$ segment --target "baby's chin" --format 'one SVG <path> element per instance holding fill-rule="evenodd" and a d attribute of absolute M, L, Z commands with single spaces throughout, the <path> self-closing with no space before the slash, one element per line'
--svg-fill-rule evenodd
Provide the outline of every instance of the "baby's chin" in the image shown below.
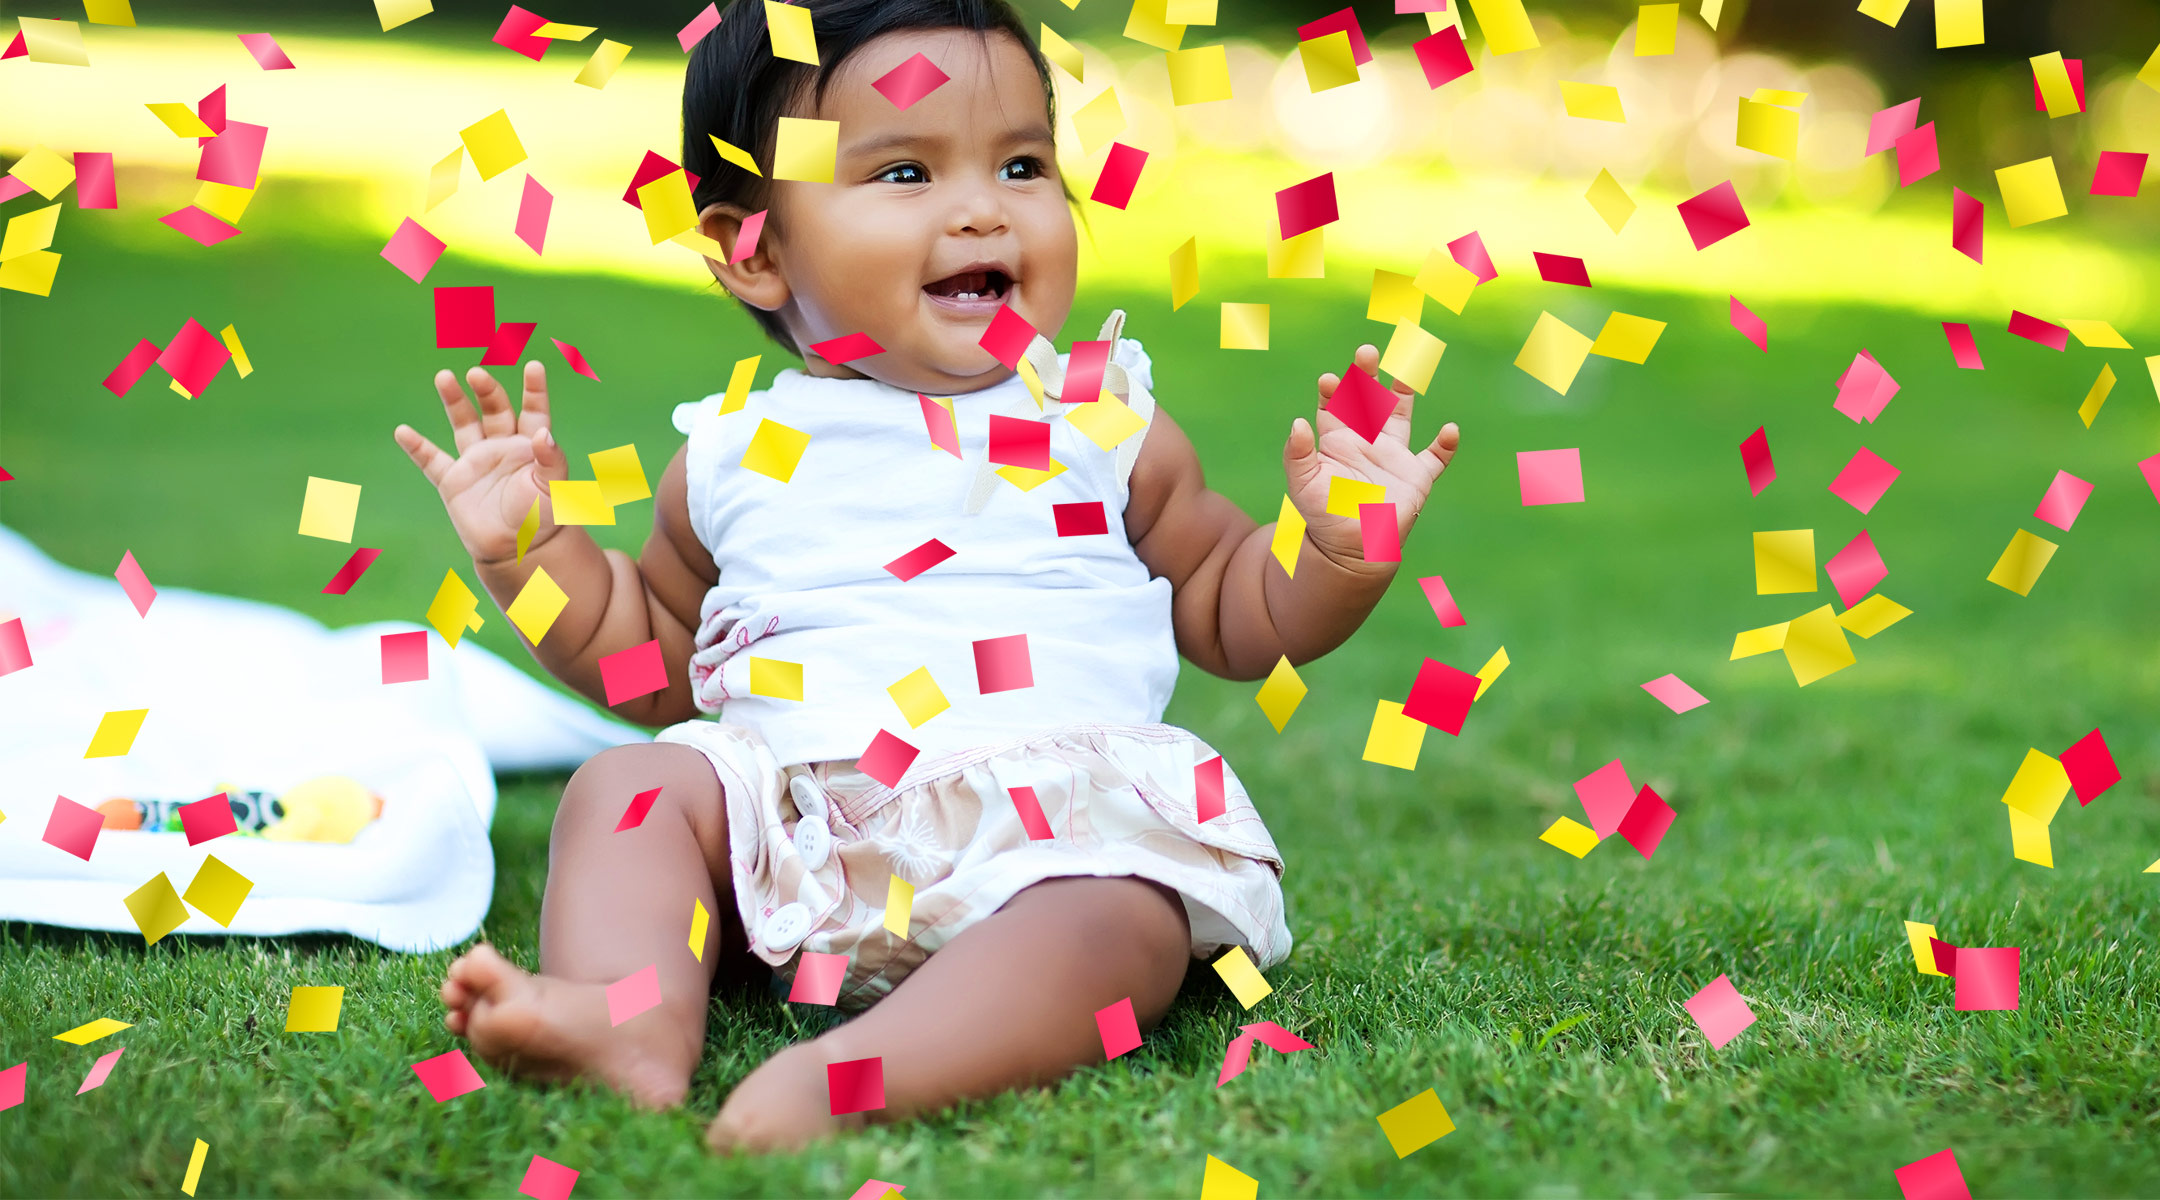
<path fill-rule="evenodd" d="M 938 331 L 933 344 L 914 351 L 899 350 L 851 364 L 871 377 L 895 387 L 937 397 L 968 393 L 992 387 L 1010 377 L 1014 372 L 995 359 L 976 342 L 960 339 L 950 329 Z"/>

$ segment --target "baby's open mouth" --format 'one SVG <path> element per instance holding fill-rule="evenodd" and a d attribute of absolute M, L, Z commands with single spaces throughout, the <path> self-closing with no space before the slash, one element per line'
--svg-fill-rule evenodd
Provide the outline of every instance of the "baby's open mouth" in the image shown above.
<path fill-rule="evenodd" d="M 1002 300 L 1011 288 L 1012 279 L 1002 271 L 993 269 L 984 271 L 964 271 L 925 285 L 923 290 L 934 296 L 959 301 Z"/>

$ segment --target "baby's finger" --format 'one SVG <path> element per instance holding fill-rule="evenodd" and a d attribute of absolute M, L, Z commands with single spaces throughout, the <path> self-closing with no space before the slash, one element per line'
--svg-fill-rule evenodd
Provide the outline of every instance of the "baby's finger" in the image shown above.
<path fill-rule="evenodd" d="M 453 372 L 445 369 L 438 372 L 434 381 L 440 398 L 444 404 L 453 435 L 453 444 L 461 455 L 481 438 L 480 423 L 467 396 Z"/>
<path fill-rule="evenodd" d="M 408 425 L 401 424 L 393 431 L 394 440 L 423 473 L 430 483 L 440 489 L 443 479 L 454 463 L 454 459 Z"/>
<path fill-rule="evenodd" d="M 480 430 L 484 436 L 492 437 L 516 432 L 517 422 L 507 392 L 489 371 L 475 365 L 468 373 L 467 379 L 472 389 L 480 410 Z"/>
<path fill-rule="evenodd" d="M 1318 393 L 1322 404 L 1330 400 L 1340 383 L 1340 377 L 1333 373 L 1325 373 L 1318 377 Z"/>
<path fill-rule="evenodd" d="M 1452 421 L 1442 427 L 1431 444 L 1419 454 L 1420 459 L 1426 460 L 1432 472 L 1436 477 L 1448 466 L 1459 447 L 1460 439 L 1459 427 Z"/>
<path fill-rule="evenodd" d="M 1354 355 L 1354 363 L 1369 374 L 1377 375 L 1379 359 L 1379 351 L 1373 344 L 1360 344 Z"/>
<path fill-rule="evenodd" d="M 517 428 L 520 433 L 531 435 L 548 426 L 551 418 L 548 393 L 544 367 L 539 360 L 528 360 L 524 367 L 522 397 Z"/>

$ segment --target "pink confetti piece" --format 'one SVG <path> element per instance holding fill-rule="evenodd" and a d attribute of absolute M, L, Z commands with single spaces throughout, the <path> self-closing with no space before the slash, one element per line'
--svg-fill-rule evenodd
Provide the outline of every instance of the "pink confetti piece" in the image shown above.
<path fill-rule="evenodd" d="M 1301 43 L 1337 32 L 1347 33 L 1355 65 L 1362 66 L 1374 61 L 1372 54 L 1353 7 L 1346 7 L 1326 16 L 1298 27 L 1296 36 Z"/>
<path fill-rule="evenodd" d="M 380 637 L 381 682 L 386 685 L 399 683 L 424 681 L 429 678 L 427 631 L 419 631 L 385 634 Z"/>
<path fill-rule="evenodd" d="M 870 745 L 858 759 L 856 765 L 858 770 L 890 788 L 896 788 L 907 770 L 919 753 L 919 749 L 887 731 L 880 729 Z"/>
<path fill-rule="evenodd" d="M 1064 381 L 1059 398 L 1067 403 L 1096 401 L 1103 391 L 1102 382 L 1112 348 L 1109 340 L 1075 341 L 1067 358 Z"/>
<path fill-rule="evenodd" d="M 534 36 L 534 31 L 548 23 L 546 18 L 513 4 L 492 39 L 493 42 L 535 61 L 540 61 L 552 44 L 552 39 Z"/>
<path fill-rule="evenodd" d="M 765 226 L 769 210 L 761 210 L 744 219 L 739 228 L 729 259 L 730 263 L 741 263 L 755 255 Z"/>
<path fill-rule="evenodd" d="M 933 445 L 957 458 L 963 457 L 959 442 L 954 412 L 944 404 L 918 393 L 918 399 L 928 435 Z"/>
<path fill-rule="evenodd" d="M 2020 948 L 1990 948 L 1958 947 L 1956 953 L 1956 973 L 1955 1010 L 1960 1011 L 2006 1011 L 2019 1009 Z"/>
<path fill-rule="evenodd" d="M 1640 685 L 1646 691 L 1676 714 L 1688 712 L 1707 703 L 1707 699 L 1675 674 L 1670 673 Z"/>
<path fill-rule="evenodd" d="M 231 120 L 218 135 L 202 143 L 196 179 L 239 188 L 253 189 L 259 185 L 261 163 L 268 131 L 266 126 Z"/>
<path fill-rule="evenodd" d="M 2072 528 L 2093 488 L 2093 484 L 2059 469 L 2033 515 L 2035 519 L 2046 522 L 2066 531 Z"/>
<path fill-rule="evenodd" d="M 1957 367 L 1961 369 L 1979 370 L 1985 368 L 1978 350 L 1969 323 L 1943 322 L 1943 329 Z"/>
<path fill-rule="evenodd" d="M 348 594 L 351 588 L 365 573 L 382 552 L 380 548 L 363 548 L 355 551 L 323 590 L 323 594 L 340 595 Z"/>
<path fill-rule="evenodd" d="M 1037 335 L 1037 330 L 1007 302 L 996 311 L 978 343 L 999 362 L 1009 368 L 1016 369 L 1019 358 Z"/>
<path fill-rule="evenodd" d="M 1314 1045 L 1272 1021 L 1261 1021 L 1241 1026 L 1242 1030 L 1260 1042 L 1281 1053 L 1315 1049 Z"/>
<path fill-rule="evenodd" d="M 1900 137 L 1895 144 L 1900 186 L 1906 187 L 1937 172 L 1940 167 L 1940 162 L 1935 123 L 1931 121 Z"/>
<path fill-rule="evenodd" d="M 656 964 L 652 964 L 606 986 L 605 991 L 611 1027 L 618 1026 L 631 1019 L 660 1005 L 661 997 Z"/>
<path fill-rule="evenodd" d="M 1585 261 L 1581 258 L 1538 252 L 1532 252 L 1541 279 L 1546 282 L 1564 284 L 1588 288 L 1592 286 Z"/>
<path fill-rule="evenodd" d="M 950 77 L 923 54 L 917 53 L 873 82 L 872 87 L 901 110 L 905 110 L 949 81 Z"/>
<path fill-rule="evenodd" d="M 1725 974 L 1721 974 L 1685 1003 L 1685 1007 L 1714 1049 L 1720 1049 L 1754 1023 L 1757 1018 Z"/>
<path fill-rule="evenodd" d="M 972 641 L 979 694 L 987 694 L 1032 687 L 1034 683 L 1029 649 L 1026 633 Z"/>
<path fill-rule="evenodd" d="M 2094 177 L 2089 190 L 2090 194 L 2100 196 L 2137 197 L 2140 191 L 2148 162 L 2148 154 L 2116 151 L 2100 151 L 2097 158 Z M 78 191 L 82 186 L 80 170 L 78 166 Z"/>
<path fill-rule="evenodd" d="M 1030 840 L 1052 840 L 1055 835 L 1033 786 L 1022 786 L 1009 787 L 1008 792 L 1013 801 L 1017 813 Z"/>
<path fill-rule="evenodd" d="M 1560 449 L 1517 453 L 1520 493 L 1523 506 L 1584 502 L 1585 495 L 1581 469 L 1579 448 Z"/>
<path fill-rule="evenodd" d="M 0 1112 L 23 1104 L 26 1088 L 27 1060 L 0 1072 Z M 21 46 L 21 35 L 17 35 L 16 45 Z"/>
<path fill-rule="evenodd" d="M 1105 507 L 1101 501 L 1054 503 L 1052 509 L 1057 537 L 1102 535 L 1109 531 Z"/>
<path fill-rule="evenodd" d="M 1241 1033 L 1228 1044 L 1215 1087 L 1219 1088 L 1245 1071 L 1249 1065 L 1251 1049 L 1256 1039 L 1249 1033 Z"/>
<path fill-rule="evenodd" d="M 1616 758 L 1575 782 L 1574 789 L 1597 836 L 1601 839 L 1616 832 L 1635 801 L 1637 790 L 1630 780 L 1621 759 Z"/>
<path fill-rule="evenodd" d="M 1430 89 L 1436 89 L 1473 71 L 1474 67 L 1462 39 L 1461 30 L 1449 25 L 1414 43 L 1413 50 Z"/>
<path fill-rule="evenodd" d="M 1114 1059 L 1140 1047 L 1142 1040 L 1132 1002 L 1128 997 L 1096 1011 L 1095 1018 L 1106 1059 Z"/>
<path fill-rule="evenodd" d="M 640 827 L 664 789 L 659 786 L 638 793 L 631 799 L 613 832 L 621 832 Z"/>
<path fill-rule="evenodd" d="M 2057 351 L 2066 350 L 2069 334 L 2068 329 L 2013 309 L 2006 329 L 2010 334 L 2029 340 Z"/>
<path fill-rule="evenodd" d="M 14 618 L 0 623 L 0 677 L 34 666 L 22 619 Z"/>
<path fill-rule="evenodd" d="M 1462 671 L 1436 659 L 1424 659 L 1402 708 L 1402 715 L 1455 736 L 1459 735 L 1482 681 L 1477 675 Z"/>
<path fill-rule="evenodd" d="M 1729 180 L 1678 204 L 1678 210 L 1696 249 L 1700 251 L 1727 238 L 1750 224 L 1733 184 Z"/>
<path fill-rule="evenodd" d="M 1865 447 L 1860 447 L 1827 489 L 1851 505 L 1864 515 L 1869 513 L 1900 475 L 1901 471 Z"/>
<path fill-rule="evenodd" d="M 1922 99 L 1917 98 L 1877 111 L 1871 117 L 1868 137 L 1863 157 L 1869 157 L 1892 148 L 1900 137 L 1912 131 L 1917 125 L 1917 115 Z"/>
<path fill-rule="evenodd" d="M 1984 253 L 1985 203 L 1955 187 L 1953 193 L 1952 248 L 1978 264 L 1983 262 Z"/>
<path fill-rule="evenodd" d="M 222 792 L 213 796 L 180 806 L 178 812 L 190 847 L 219 837 L 237 833 L 238 828 L 227 793 Z"/>
<path fill-rule="evenodd" d="M 1734 296 L 1729 295 L 1729 320 L 1732 326 L 1759 349 L 1767 354 L 1767 324 Z"/>
<path fill-rule="evenodd" d="M 859 332 L 813 344 L 809 348 L 810 352 L 835 365 L 840 365 L 857 359 L 882 353 L 884 349 L 866 333 Z"/>
<path fill-rule="evenodd" d="M 461 1050 L 453 1051 L 413 1064 L 411 1068 L 436 1103 L 441 1103 L 487 1086 Z"/>
<path fill-rule="evenodd" d="M 239 234 L 238 228 L 199 208 L 191 205 L 158 218 L 162 222 L 203 246 L 212 246 Z"/>
<path fill-rule="evenodd" d="M 496 329 L 494 290 L 492 286 L 469 286 L 465 287 L 435 287 L 433 291 L 436 338 L 436 348 L 484 348 L 492 342 Z"/>
<path fill-rule="evenodd" d="M 992 414 L 988 422 L 987 458 L 992 463 L 1041 471 L 1049 469 L 1050 427 L 1045 420 Z"/>
<path fill-rule="evenodd" d="M 788 999 L 792 1003 L 831 1006 L 835 1004 L 849 967 L 848 955 L 805 951 L 800 954 Z"/>
<path fill-rule="evenodd" d="M 553 200 L 552 194 L 528 172 L 522 190 L 519 210 L 514 229 L 516 236 L 531 248 L 536 255 L 543 254 Z"/>
<path fill-rule="evenodd" d="M 1400 397 L 1359 366 L 1353 364 L 1347 370 L 1323 409 L 1369 443 L 1375 443 L 1398 405 Z"/>
<path fill-rule="evenodd" d="M 0 60 L 25 56 L 27 52 L 25 33 L 18 32 L 4 51 L 0 51 Z"/>
<path fill-rule="evenodd" d="M 1887 576 L 1887 569 L 1870 534 L 1864 529 L 1825 563 L 1825 569 L 1838 593 L 1841 605 L 1849 609 L 1863 598 Z"/>
<path fill-rule="evenodd" d="M 1146 152 L 1115 141 L 1110 149 L 1101 172 L 1090 196 L 1092 200 L 1120 210 L 1127 209 L 1148 156 Z"/>
<path fill-rule="evenodd" d="M 2155 498 L 2156 502 L 2160 502 L 2160 454 L 2156 454 L 2138 462 L 2139 469 Z"/>
<path fill-rule="evenodd" d="M 1651 859 L 1677 814 L 1650 786 L 1643 785 L 1616 832 L 1646 859 Z"/>
<path fill-rule="evenodd" d="M 1392 500 L 1373 503 L 1360 503 L 1359 508 L 1359 525 L 1361 537 L 1361 551 L 1364 561 L 1376 563 L 1389 562 L 1398 563 L 1402 561 L 1399 513 Z"/>
<path fill-rule="evenodd" d="M 603 678 L 605 705 L 611 708 L 627 701 L 664 690 L 668 683 L 663 656 L 657 638 L 599 658 L 598 665 Z"/>
<path fill-rule="evenodd" d="M 716 3 L 710 3 L 678 32 L 678 42 L 683 52 L 687 54 L 704 35 L 720 24 L 721 18 Z"/>
<path fill-rule="evenodd" d="M 198 145 L 203 145 L 225 131 L 227 124 L 227 85 L 221 85 L 200 100 L 197 107 L 197 115 L 202 122 L 213 131 L 211 137 L 197 137 Z"/>
<path fill-rule="evenodd" d="M 1281 239 L 1287 240 L 1338 220 L 1339 216 L 1333 174 L 1329 172 L 1276 192 L 1275 196 Z"/>
<path fill-rule="evenodd" d="M 154 362 L 165 371 L 192 396 L 199 396 L 232 356 L 222 339 L 208 330 L 191 317 L 183 325 Z"/>
<path fill-rule="evenodd" d="M 1905 1200 L 1973 1200 L 1951 1148 L 1946 1149 L 1896 1169 L 1893 1173 Z"/>
<path fill-rule="evenodd" d="M 506 322 L 498 327 L 479 364 L 483 366 L 509 366 L 517 363 L 536 328 L 536 322 Z"/>
<path fill-rule="evenodd" d="M 2100 730 L 2096 728 L 2064 751 L 2059 758 L 2083 807 L 2120 781 L 2121 774 Z"/>
<path fill-rule="evenodd" d="M 518 1189 L 520 1194 L 539 1200 L 569 1200 L 580 1172 L 535 1153 Z"/>
<path fill-rule="evenodd" d="M 1218 754 L 1194 765 L 1195 801 L 1196 821 L 1203 824 L 1224 815 L 1226 810 L 1223 756 Z"/>
<path fill-rule="evenodd" d="M 103 823 L 102 816 L 96 810 L 77 803 L 61 795 L 56 800 L 42 837 L 43 841 L 86 862 L 90 861 Z"/>
<path fill-rule="evenodd" d="M 445 243 L 411 218 L 405 218 L 380 252 L 380 256 L 418 284 L 422 284 L 447 248 Z"/>
<path fill-rule="evenodd" d="M 827 1064 L 830 1114 L 836 1116 L 885 1108 L 885 1095 L 881 1056 Z"/>
<path fill-rule="evenodd" d="M 595 382 L 600 382 L 600 378 L 577 346 L 551 337 L 551 342 L 574 372 Z"/>
<path fill-rule="evenodd" d="M 295 65 L 270 33 L 236 34 L 239 40 L 263 70 L 286 70 L 295 69 Z"/>
<path fill-rule="evenodd" d="M 1837 380 L 1838 396 L 1833 405 L 1835 410 L 1855 421 L 1871 423 L 1901 387 L 1868 351 L 1863 348 Z"/>
<path fill-rule="evenodd" d="M 76 151 L 71 157 L 76 171 L 76 189 L 78 208 L 83 209 L 114 210 L 118 208 L 112 154 L 107 152 Z"/>
<path fill-rule="evenodd" d="M 1498 272 L 1478 232 L 1473 231 L 1447 243 L 1451 257 L 1466 270 L 1478 275 L 1480 283 L 1489 282 L 1497 277 Z"/>
<path fill-rule="evenodd" d="M 906 1186 L 874 1179 L 868 1179 L 847 1200 L 881 1200 L 887 1191 L 904 1191 Z"/>
<path fill-rule="evenodd" d="M 912 580 L 930 568 L 952 557 L 955 551 L 938 539 L 931 539 L 885 565 L 885 569 L 903 582 Z"/>
<path fill-rule="evenodd" d="M 1760 427 L 1741 443 L 1740 450 L 1745 474 L 1752 495 L 1759 496 L 1776 479 L 1776 472 L 1768 442 L 1765 427 Z"/>
<path fill-rule="evenodd" d="M 81 1095 L 102 1086 L 107 1080 L 126 1048 L 122 1047 L 111 1051 L 98 1059 L 86 1076 L 76 1095 Z"/>
<path fill-rule="evenodd" d="M 1460 627 L 1466 625 L 1466 621 L 1444 580 L 1440 575 L 1419 578 L 1418 582 L 1441 627 Z"/>
<path fill-rule="evenodd" d="M 149 610 L 157 594 L 157 590 L 152 584 L 130 550 L 125 552 L 122 560 L 114 574 L 139 615 L 146 618 Z"/>

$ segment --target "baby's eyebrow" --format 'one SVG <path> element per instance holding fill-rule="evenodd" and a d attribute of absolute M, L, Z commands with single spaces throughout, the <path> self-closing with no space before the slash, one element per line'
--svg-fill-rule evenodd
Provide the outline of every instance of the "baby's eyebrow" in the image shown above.
<path fill-rule="evenodd" d="M 920 132 L 897 131 L 873 137 L 848 147 L 846 152 L 852 155 L 874 155 L 897 149 L 926 148 L 935 149 L 944 147 L 952 139 L 942 134 Z M 1052 143 L 1053 137 L 1047 125 L 1036 125 L 1008 128 L 997 140 L 997 144 L 1003 146 L 1034 143 Z"/>

